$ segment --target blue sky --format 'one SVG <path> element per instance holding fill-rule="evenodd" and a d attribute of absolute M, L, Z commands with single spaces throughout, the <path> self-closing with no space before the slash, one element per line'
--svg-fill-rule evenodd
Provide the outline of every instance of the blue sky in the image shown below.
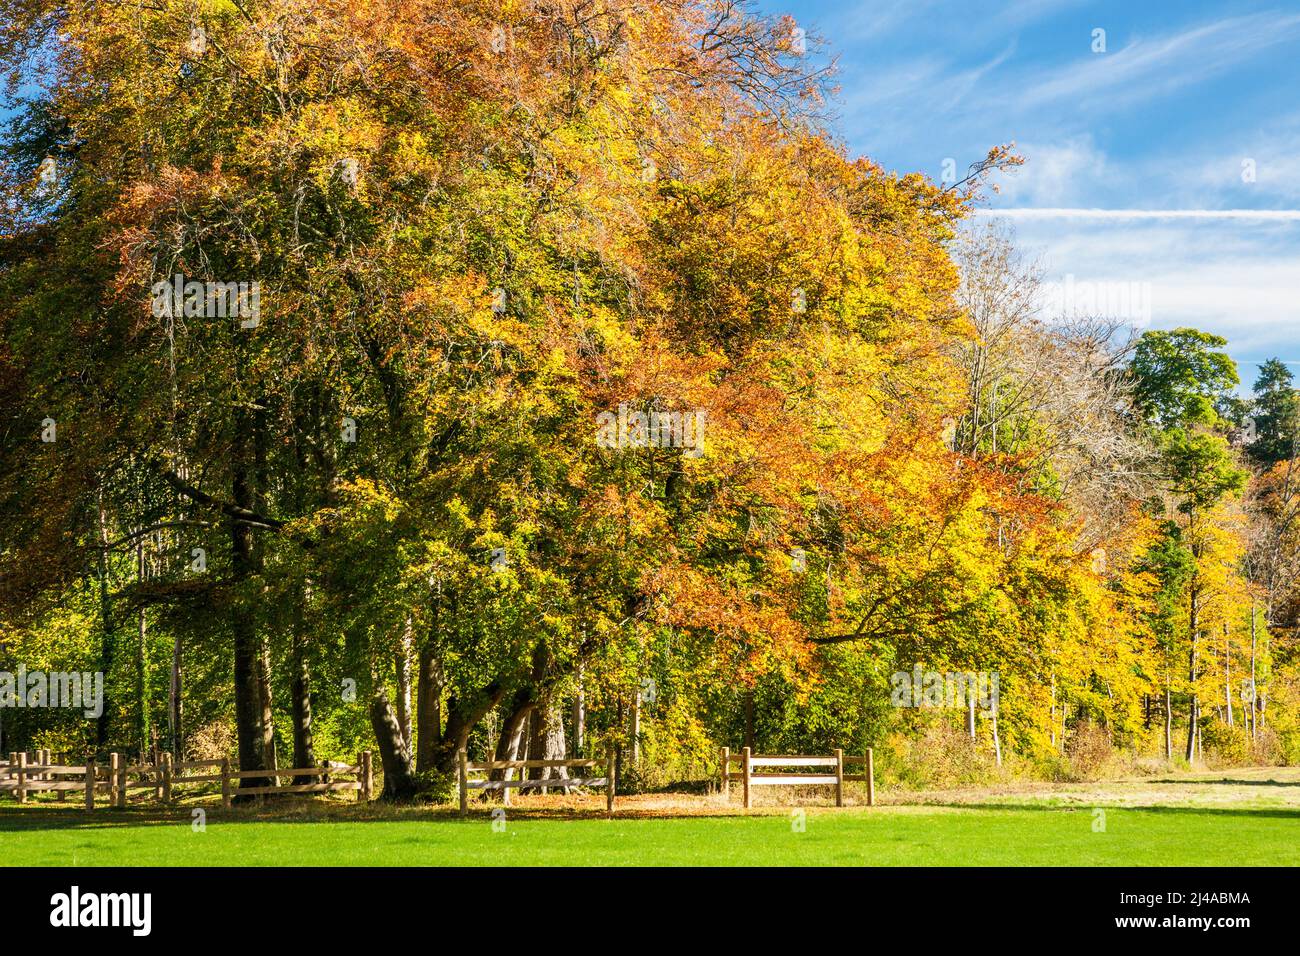
<path fill-rule="evenodd" d="M 920 170 L 939 180 L 947 158 L 963 171 L 993 145 L 1014 140 L 1027 164 L 997 179 L 1002 193 L 988 197 L 989 211 L 1010 210 L 1019 245 L 1045 268 L 1048 280 L 1099 283 L 1149 283 L 1151 328 L 1191 325 L 1224 335 L 1248 387 L 1256 372 L 1253 363 L 1274 356 L 1289 361 L 1300 379 L 1300 2 L 1234 3 L 1049 0 L 1013 0 L 997 5 L 941 0 L 759 0 L 761 10 L 794 16 L 800 26 L 824 38 L 840 65 L 833 126 L 854 154 L 864 153 L 890 170 Z M 1105 30 L 1105 52 L 1094 52 L 1094 30 Z"/>

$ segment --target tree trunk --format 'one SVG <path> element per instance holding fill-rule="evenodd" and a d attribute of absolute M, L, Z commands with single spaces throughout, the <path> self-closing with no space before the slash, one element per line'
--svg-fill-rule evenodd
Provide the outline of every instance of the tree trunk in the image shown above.
<path fill-rule="evenodd" d="M 534 708 L 531 718 L 531 729 L 529 749 L 530 759 L 545 760 L 564 760 L 566 755 L 566 745 L 564 727 L 560 709 L 549 700 Z M 565 780 L 568 776 L 565 768 L 555 767 L 535 768 L 531 776 L 535 779 L 548 779 Z"/>
<path fill-rule="evenodd" d="M 1000 742 L 997 702 L 995 697 L 991 714 L 992 724 L 992 732 L 996 764 L 1000 768 L 1002 765 L 1002 750 Z"/>
<path fill-rule="evenodd" d="M 171 744 L 171 751 L 176 762 L 182 761 L 185 750 L 182 703 L 183 696 L 182 647 L 181 639 L 178 633 L 173 642 L 173 656 L 169 694 L 169 717 Z"/>
<path fill-rule="evenodd" d="M 1256 604 L 1252 599 L 1251 630 L 1251 658 L 1250 671 L 1251 705 L 1250 730 L 1252 741 L 1257 740 L 1257 731 L 1258 715 L 1257 710 L 1258 696 L 1256 688 L 1256 667 L 1257 645 L 1256 618 Z"/>
<path fill-rule="evenodd" d="M 306 593 L 305 588 L 299 590 L 296 596 L 297 603 L 293 625 L 292 642 L 292 668 L 291 701 L 293 732 L 293 766 L 298 769 L 316 766 L 312 726 L 313 720 L 310 692 L 311 688 L 306 629 L 304 620 Z M 311 778 L 299 777 L 294 780 L 295 785 L 314 782 Z"/>
<path fill-rule="evenodd" d="M 630 733 L 632 753 L 632 762 L 634 767 L 638 765 L 640 760 L 641 713 L 642 695 L 638 688 L 633 695 L 630 725 Z"/>
<path fill-rule="evenodd" d="M 393 802 L 413 799 L 417 791 L 416 781 L 412 771 L 411 756 L 401 732 L 395 711 L 385 688 L 376 681 L 376 687 L 372 695 L 370 707 L 370 719 L 380 754 L 384 775 L 384 786 L 380 799 L 387 802 Z"/>
<path fill-rule="evenodd" d="M 552 662 L 545 644 L 539 644 L 534 650 L 530 669 L 527 674 L 498 675 L 484 688 L 468 698 L 450 697 L 447 706 L 447 726 L 436 747 L 433 756 L 433 765 L 439 772 L 450 773 L 455 769 L 458 750 L 465 748 L 470 734 L 482 719 L 505 698 L 508 687 L 519 687 L 522 679 L 525 688 L 521 693 L 528 695 L 529 701 L 535 701 L 538 694 L 547 693 L 554 682 L 566 674 L 551 671 Z M 521 699 L 517 694 L 516 701 Z"/>
<path fill-rule="evenodd" d="M 272 663 L 269 645 L 264 635 L 259 633 L 257 639 L 258 654 L 257 671 L 259 705 L 262 711 L 261 742 L 263 753 L 263 768 L 274 771 L 278 766 L 273 709 Z M 268 427 L 268 403 L 260 396 L 255 403 L 252 413 L 253 481 L 253 510 L 265 514 L 270 476 L 268 461 L 269 432 Z M 259 575 L 264 567 L 264 539 L 260 533 L 253 536 L 253 567 Z"/>
<path fill-rule="evenodd" d="M 272 669 L 269 646 L 264 638 L 259 635 L 257 639 L 258 650 L 257 667 L 258 700 L 261 711 L 261 737 L 260 744 L 263 755 L 263 767 L 273 772 L 278 766 L 273 713 L 272 685 L 271 681 Z"/>
<path fill-rule="evenodd" d="M 577 686 L 572 705 L 572 721 L 573 753 L 575 758 L 580 758 L 583 750 L 585 731 L 585 701 L 583 683 L 583 669 L 580 663 L 577 669 Z"/>
<path fill-rule="evenodd" d="M 429 637 L 419 650 L 416 700 L 416 771 L 422 774 L 432 770 L 442 731 L 441 706 L 442 689 L 440 668 Z"/>
<path fill-rule="evenodd" d="M 1174 756 L 1174 702 L 1169 687 L 1169 683 L 1166 679 L 1165 686 L 1165 760 L 1173 760 Z"/>
<path fill-rule="evenodd" d="M 469 698 L 450 697 L 448 701 L 446 728 L 436 744 L 432 757 L 432 768 L 440 773 L 450 774 L 456 771 L 457 751 L 466 748 L 470 734 L 487 713 L 499 704 L 505 697 L 506 687 L 503 681 L 496 679 L 480 692 Z"/>
<path fill-rule="evenodd" d="M 412 622 L 408 615 L 403 630 L 395 662 L 396 688 L 396 715 L 408 752 L 412 745 L 411 655 L 412 651 Z"/>
<path fill-rule="evenodd" d="M 254 615 L 246 591 L 255 566 L 253 528 L 233 516 L 230 522 L 233 597 L 230 603 L 230 623 L 233 640 L 235 714 L 238 754 L 241 771 L 266 769 L 265 727 L 260 681 L 261 673 L 261 649 Z M 246 412 L 236 412 L 232 453 L 232 499 L 237 507 L 252 510 L 254 503 L 247 457 L 247 438 L 250 428 Z M 273 777 L 241 777 L 239 785 L 241 789 L 275 785 Z"/>
<path fill-rule="evenodd" d="M 528 739 L 527 730 L 529 718 L 535 708 L 530 692 L 525 689 L 516 693 L 510 704 L 499 735 L 495 753 L 495 760 L 508 761 L 527 759 L 521 752 L 527 753 Z M 514 778 L 514 774 L 507 770 L 494 770 L 489 774 L 491 780 L 500 781 Z"/>
<path fill-rule="evenodd" d="M 1234 715 L 1233 711 L 1230 666 L 1230 646 L 1228 625 L 1225 621 L 1223 625 L 1224 639 L 1224 666 L 1225 688 L 1226 722 L 1228 727 L 1234 727 Z"/>
<path fill-rule="evenodd" d="M 1191 688 L 1189 707 L 1189 724 L 1185 755 L 1187 761 L 1192 763 L 1196 754 L 1197 730 L 1199 715 L 1199 703 L 1196 688 L 1199 635 L 1199 589 L 1193 584 L 1191 595 L 1189 626 L 1191 641 L 1188 664 L 1188 677 Z"/>
<path fill-rule="evenodd" d="M 1056 719 L 1056 713 L 1057 709 L 1056 700 L 1057 695 L 1055 674 L 1053 672 L 1051 683 L 1050 693 L 1049 724 L 1050 745 L 1056 750 L 1057 744 Z"/>
<path fill-rule="evenodd" d="M 110 716 L 114 709 L 111 705 L 111 674 L 114 656 L 115 635 L 113 625 L 106 549 L 109 543 L 106 512 L 101 489 L 97 505 L 100 546 L 98 550 L 98 560 L 101 624 L 100 670 L 105 676 L 103 695 L 103 707 L 96 724 L 96 737 L 98 749 L 105 750 L 109 739 Z"/>
<path fill-rule="evenodd" d="M 141 762 L 144 762 L 144 755 L 148 752 L 150 737 L 148 695 L 148 665 L 147 622 L 145 609 L 142 604 L 138 612 L 138 641 L 136 651 L 136 687 L 137 695 L 136 720 Z M 138 580 L 143 583 L 146 578 L 146 563 L 143 538 L 137 538 L 137 570 Z"/>

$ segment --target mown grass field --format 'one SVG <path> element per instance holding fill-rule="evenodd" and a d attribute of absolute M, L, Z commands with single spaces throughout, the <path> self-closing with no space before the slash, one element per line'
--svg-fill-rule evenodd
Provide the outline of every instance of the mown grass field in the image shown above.
<path fill-rule="evenodd" d="M 206 805 L 206 830 L 194 832 L 190 806 L 84 812 L 72 806 L 0 804 L 0 863 L 12 866 L 176 865 L 181 866 L 347 865 L 477 866 L 482 865 L 626 865 L 1081 866 L 1235 866 L 1300 864 L 1300 774 L 1274 770 L 1107 784 L 959 791 L 947 794 L 891 795 L 883 806 L 838 809 L 805 805 L 802 833 L 789 809 L 761 806 L 747 815 L 715 798 L 626 798 L 616 819 L 608 820 L 597 809 L 603 798 L 531 798 L 520 802 L 494 830 L 489 806 L 462 820 L 446 808 L 391 808 L 310 802 L 226 811 Z M 903 806 L 902 798 L 926 802 Z"/>

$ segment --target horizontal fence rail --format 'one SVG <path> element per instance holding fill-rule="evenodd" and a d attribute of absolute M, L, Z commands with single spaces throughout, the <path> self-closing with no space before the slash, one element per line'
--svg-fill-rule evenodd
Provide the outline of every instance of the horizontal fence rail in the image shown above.
<path fill-rule="evenodd" d="M 62 802 L 68 792 L 82 792 L 87 811 L 95 809 L 97 795 L 106 794 L 109 806 L 125 807 L 132 794 L 164 803 L 172 803 L 173 789 L 179 786 L 220 784 L 223 807 L 231 807 L 235 795 L 311 794 L 356 791 L 360 802 L 371 800 L 373 784 L 372 752 L 361 751 L 355 764 L 328 761 L 316 767 L 242 771 L 232 768 L 230 759 L 173 763 L 172 755 L 164 752 L 156 763 L 131 764 L 118 753 L 111 753 L 107 765 L 96 764 L 92 757 L 83 765 L 53 762 L 48 751 L 10 753 L 7 765 L 0 763 L 0 794 L 12 793 L 19 803 L 26 803 L 29 793 L 54 792 Z M 237 784 L 243 779 L 272 781 L 271 785 L 243 787 Z M 280 786 L 282 777 L 292 782 Z"/>
<path fill-rule="evenodd" d="M 841 749 L 836 749 L 831 756 L 809 755 L 754 755 L 748 747 L 733 755 L 729 748 L 723 747 L 720 756 L 720 790 L 724 796 L 729 796 L 731 780 L 739 778 L 743 787 L 743 802 L 746 809 L 751 808 L 751 788 L 757 786 L 835 786 L 836 807 L 843 807 L 843 783 L 848 782 L 865 782 L 867 786 L 867 805 L 874 805 L 874 773 L 873 750 L 869 747 L 863 755 L 845 755 Z M 834 773 L 787 772 L 792 768 L 832 768 Z M 862 772 L 858 774 L 846 774 L 843 769 L 849 763 L 861 764 Z M 783 772 L 755 772 L 755 768 L 769 768 Z"/>
<path fill-rule="evenodd" d="M 613 814 L 616 789 L 614 755 L 612 751 L 604 759 L 544 760 L 495 760 L 476 763 L 469 762 L 464 749 L 458 751 L 458 766 L 460 813 L 464 816 L 468 810 L 468 794 L 470 790 L 501 791 L 505 805 L 509 806 L 509 797 L 511 789 L 535 789 L 573 787 L 604 787 L 606 792 L 607 813 Z M 605 776 L 526 778 L 522 772 L 531 769 L 566 769 L 583 770 L 604 765 Z M 490 773 L 503 770 L 505 775 L 502 780 L 482 779 L 469 779 L 472 773 Z M 521 771 L 519 778 L 511 778 L 510 773 L 515 770 Z"/>

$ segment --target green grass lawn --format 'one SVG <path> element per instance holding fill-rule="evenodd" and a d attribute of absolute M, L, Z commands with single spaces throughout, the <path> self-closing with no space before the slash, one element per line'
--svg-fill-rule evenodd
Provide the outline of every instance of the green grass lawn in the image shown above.
<path fill-rule="evenodd" d="M 338 807 L 285 812 L 208 809 L 206 832 L 193 832 L 189 809 L 80 812 L 69 808 L 0 806 L 0 864 L 15 866 L 177 865 L 184 866 L 335 865 L 852 865 L 861 866 L 962 865 L 1189 866 L 1295 865 L 1300 862 L 1300 813 L 1294 809 L 1106 808 L 1104 832 L 1095 832 L 1090 808 L 984 805 L 968 807 L 894 807 L 807 810 L 805 832 L 795 832 L 787 813 L 607 818 L 514 815 L 498 833 L 484 810 L 464 820 L 437 811 Z"/>

